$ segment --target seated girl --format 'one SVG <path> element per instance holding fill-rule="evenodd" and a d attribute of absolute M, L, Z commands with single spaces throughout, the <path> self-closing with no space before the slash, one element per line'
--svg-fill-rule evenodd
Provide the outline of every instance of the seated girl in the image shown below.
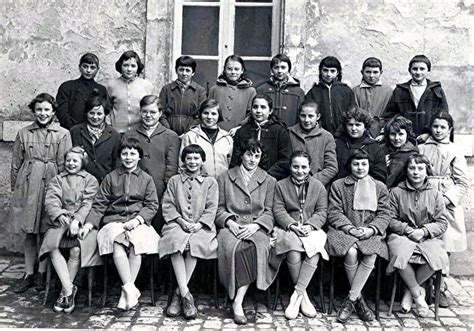
<path fill-rule="evenodd" d="M 80 147 L 73 147 L 65 154 L 65 171 L 52 178 L 47 189 L 45 201 L 45 209 L 48 216 L 47 228 L 39 254 L 40 259 L 45 257 L 46 252 L 50 255 L 51 262 L 62 284 L 62 290 L 59 297 L 52 308 L 57 312 L 71 313 L 75 308 L 75 297 L 77 293 L 77 286 L 73 284 L 76 275 L 81 267 L 88 267 L 102 264 L 97 251 L 96 231 L 92 223 L 85 223 L 86 218 L 90 211 L 93 199 L 98 189 L 98 183 L 94 176 L 85 171 L 88 160 L 87 152 Z M 69 258 L 67 262 L 60 249 L 69 250 Z"/>
<path fill-rule="evenodd" d="M 421 285 L 432 276 L 435 271 L 441 270 L 446 274 L 449 270 L 449 260 L 441 238 L 448 226 L 447 215 L 442 193 L 429 183 L 427 178 L 431 173 L 431 166 L 429 160 L 421 154 L 414 154 L 408 157 L 405 167 L 407 180 L 401 183 L 391 191 L 390 197 L 391 209 L 396 213 L 390 222 L 390 234 L 387 241 L 390 254 L 390 261 L 386 271 L 391 274 L 396 268 L 407 287 L 403 296 L 401 304 L 403 312 L 410 312 L 414 298 L 419 316 L 426 317 L 430 311 L 425 299 L 425 290 Z"/>
<path fill-rule="evenodd" d="M 328 255 L 324 247 L 327 237 L 322 228 L 326 222 L 327 212 L 327 193 L 322 183 L 310 175 L 311 161 L 309 154 L 303 151 L 294 151 L 290 158 L 290 177 L 282 180 L 277 183 L 275 191 L 273 210 L 275 220 L 278 226 L 275 227 L 276 237 L 275 251 L 277 255 L 286 253 L 288 269 L 292 280 L 295 285 L 295 290 L 285 311 L 285 316 L 289 319 L 295 319 L 300 311 L 306 316 L 311 318 L 316 316 L 316 311 L 309 298 L 306 289 L 311 280 L 316 269 L 320 256 L 328 261 Z"/>
<path fill-rule="evenodd" d="M 363 298 L 361 292 L 374 267 L 377 256 L 388 260 L 388 249 L 384 240 L 385 232 L 390 220 L 390 212 L 388 200 L 388 191 L 386 185 L 369 175 L 371 164 L 368 153 L 363 150 L 356 150 L 349 156 L 347 166 L 350 171 L 350 175 L 336 181 L 332 184 L 329 197 L 328 218 L 329 227 L 327 235 L 327 250 L 330 256 L 344 257 L 344 265 L 350 286 L 350 291 L 342 306 L 337 313 L 337 319 L 344 324 L 348 320 L 355 309 L 360 319 L 364 321 L 370 321 L 374 320 L 374 314 Z"/>
<path fill-rule="evenodd" d="M 184 148 L 181 155 L 181 160 L 184 165 L 180 174 L 173 176 L 169 181 L 163 199 L 163 217 L 165 221 L 159 246 L 160 258 L 170 256 L 178 286 L 167 309 L 167 315 L 172 317 L 179 316 L 182 312 L 186 319 L 196 318 L 197 312 L 193 298 L 187 285 L 193 273 L 198 259 L 217 259 L 217 249 L 216 228 L 214 223 L 218 204 L 218 187 L 217 182 L 213 177 L 209 177 L 202 173 L 202 166 L 206 159 L 206 154 L 199 145 L 191 144 Z"/>
<path fill-rule="evenodd" d="M 100 228 L 97 238 L 100 255 L 112 254 L 114 262 L 123 285 L 120 299 L 117 307 L 124 310 L 131 309 L 137 305 L 140 292 L 135 286 L 135 281 L 141 266 L 141 254 L 158 254 L 158 246 L 159 236 L 150 224 L 158 209 L 159 204 L 156 192 L 155 184 L 152 177 L 138 167 L 138 162 L 144 154 L 138 140 L 131 138 L 125 138 L 119 150 L 121 166 L 110 173 L 105 177 L 94 200 L 91 211 L 85 222 L 90 223 Z"/>
<path fill-rule="evenodd" d="M 276 180 L 259 167 L 263 149 L 262 143 L 254 139 L 250 139 L 240 145 L 238 157 L 240 161 L 238 165 L 223 174 L 218 178 L 219 188 L 219 202 L 216 220 L 216 225 L 219 230 L 217 238 L 219 246 L 218 257 L 219 278 L 230 298 L 234 300 L 232 305 L 234 322 L 238 324 L 246 324 L 247 320 L 242 305 L 246 293 L 251 283 L 255 282 L 258 289 L 265 290 L 269 287 L 277 275 L 280 259 L 275 256 L 270 248 L 270 237 L 274 224 L 274 220 L 272 211 L 274 190 Z"/>

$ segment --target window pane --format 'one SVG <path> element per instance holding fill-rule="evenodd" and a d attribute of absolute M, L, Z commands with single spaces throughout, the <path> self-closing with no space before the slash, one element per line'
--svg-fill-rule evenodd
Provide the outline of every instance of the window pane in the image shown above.
<path fill-rule="evenodd" d="M 182 46 L 182 54 L 203 55 L 218 55 L 219 21 L 219 7 L 207 7 L 185 6 L 183 8 L 183 23 Z"/>
<path fill-rule="evenodd" d="M 243 56 L 271 56 L 272 17 L 272 7 L 236 7 L 235 30 L 235 34 L 234 53 Z"/>
<path fill-rule="evenodd" d="M 268 80 L 270 73 L 270 62 L 269 60 L 257 61 L 253 61 L 245 60 L 245 64 L 247 72 L 248 77 L 253 81 L 255 87 L 256 87 Z"/>
<path fill-rule="evenodd" d="M 202 86 L 207 89 L 207 83 L 209 83 L 209 88 L 214 85 L 217 78 L 218 63 L 217 60 L 196 60 L 197 66 L 196 72 L 193 78 L 196 82 Z"/>

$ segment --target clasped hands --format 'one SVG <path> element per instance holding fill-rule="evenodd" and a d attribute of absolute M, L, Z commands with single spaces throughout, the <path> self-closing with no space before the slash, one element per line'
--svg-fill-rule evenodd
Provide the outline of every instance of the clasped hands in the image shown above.
<path fill-rule="evenodd" d="M 200 222 L 194 223 L 189 222 L 183 219 L 183 218 L 180 218 L 176 219 L 176 221 L 181 227 L 183 230 L 184 231 L 188 233 L 194 233 L 198 231 L 203 227 L 201 223 Z"/>
<path fill-rule="evenodd" d="M 297 236 L 301 237 L 305 237 L 309 235 L 312 230 L 313 229 L 311 225 L 295 224 L 291 224 L 289 227 L 290 230 L 294 232 Z"/>
<path fill-rule="evenodd" d="M 260 229 L 260 226 L 256 223 L 244 225 L 240 225 L 233 220 L 232 221 L 231 219 L 226 222 L 227 226 L 232 234 L 234 234 L 238 239 L 242 240 L 246 240 L 248 239 Z"/>
<path fill-rule="evenodd" d="M 360 240 L 367 239 L 373 236 L 373 234 L 374 236 L 376 231 L 373 228 L 369 227 L 354 227 L 349 230 L 349 234 L 355 237 Z"/>
<path fill-rule="evenodd" d="M 67 231 L 68 236 L 73 237 L 77 236 L 79 239 L 83 240 L 88 234 L 93 227 L 91 223 L 86 223 L 85 225 L 81 226 L 80 222 L 72 216 L 64 214 L 63 214 L 58 217 L 58 219 L 59 223 L 63 226 L 69 226 L 68 233 Z"/>
<path fill-rule="evenodd" d="M 425 235 L 425 233 L 423 229 L 416 229 L 412 231 L 408 233 L 407 232 L 407 237 L 411 240 L 418 243 L 419 242 L 420 242 L 424 239 Z"/>

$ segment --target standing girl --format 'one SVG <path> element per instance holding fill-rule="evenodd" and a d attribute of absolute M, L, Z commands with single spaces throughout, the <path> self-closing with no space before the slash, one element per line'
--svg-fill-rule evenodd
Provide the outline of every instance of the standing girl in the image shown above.
<path fill-rule="evenodd" d="M 37 249 L 38 235 L 44 233 L 45 229 L 44 198 L 47 183 L 59 172 L 64 169 L 64 158 L 66 151 L 71 148 L 71 138 L 68 130 L 60 127 L 58 123 L 53 121 L 57 106 L 53 97 L 46 93 L 41 93 L 32 100 L 29 106 L 35 117 L 35 122 L 20 130 L 16 136 L 13 151 L 11 174 L 11 181 L 13 193 L 11 201 L 11 212 L 12 224 L 21 225 L 21 230 L 26 234 L 24 248 L 26 274 L 13 288 L 14 293 L 22 293 L 34 285 L 33 277 L 35 260 L 38 253 Z M 37 286 L 37 290 L 43 290 L 45 285 L 45 263 L 40 263 Z"/>
<path fill-rule="evenodd" d="M 407 158 L 411 155 L 418 152 L 418 148 L 416 146 L 416 139 L 412 127 L 411 121 L 401 116 L 396 116 L 387 123 L 384 128 L 384 142 L 381 146 L 384 153 L 387 167 L 387 177 L 386 184 L 388 188 L 396 187 L 400 183 L 406 179 L 406 173 L 404 170 Z"/>
<path fill-rule="evenodd" d="M 252 101 L 251 116 L 250 120 L 239 129 L 237 131 L 234 138 L 234 147 L 230 167 L 236 166 L 240 161 L 238 151 L 242 143 L 252 138 L 261 142 L 265 153 L 265 159 L 260 163 L 260 167 L 268 172 L 268 174 L 279 180 L 285 178 L 289 175 L 289 157 L 291 154 L 291 143 L 288 132 L 285 126 L 277 117 L 273 115 L 272 100 L 267 95 L 256 95 Z"/>
<path fill-rule="evenodd" d="M 223 73 L 218 78 L 215 85 L 209 90 L 209 99 L 215 99 L 221 106 L 223 120 L 220 127 L 227 131 L 240 125 L 250 110 L 252 100 L 256 94 L 256 91 L 251 80 L 247 78 L 246 73 L 245 64 L 242 58 L 236 55 L 231 55 L 225 60 Z"/>
<path fill-rule="evenodd" d="M 127 310 L 137 306 L 140 292 L 135 286 L 135 281 L 141 266 L 141 254 L 157 254 L 159 237 L 154 228 L 149 225 L 158 210 L 159 203 L 156 192 L 155 184 L 152 177 L 138 167 L 138 162 L 143 156 L 143 151 L 138 140 L 131 138 L 125 138 L 119 150 L 121 166 L 107 175 L 101 185 L 93 203 L 91 211 L 85 222 L 100 228 L 97 238 L 100 255 L 112 254 L 114 262 L 123 285 L 120 299 L 117 308 Z"/>
<path fill-rule="evenodd" d="M 163 228 L 159 247 L 160 257 L 170 256 L 178 285 L 167 311 L 168 316 L 176 317 L 183 312 L 186 319 L 196 318 L 197 310 L 194 304 L 194 300 L 187 285 L 193 273 L 198 259 L 217 259 L 217 249 L 216 228 L 214 222 L 216 214 L 218 201 L 218 186 L 216 180 L 212 177 L 208 177 L 202 173 L 202 166 L 207 156 L 199 145 L 191 144 L 184 148 L 181 154 L 181 160 L 184 165 L 181 173 L 172 177 L 168 183 L 163 199 L 163 216 L 166 223 Z"/>
<path fill-rule="evenodd" d="M 322 183 L 310 175 L 311 161 L 309 154 L 303 151 L 296 151 L 291 154 L 290 177 L 278 182 L 276 186 L 273 209 L 274 216 L 278 227 L 275 227 L 276 235 L 276 243 L 275 248 L 277 256 L 286 253 L 288 269 L 292 280 L 295 285 L 295 290 L 285 311 L 285 316 L 289 319 L 296 318 L 300 310 L 306 317 L 316 317 L 316 311 L 310 300 L 306 290 L 316 269 L 320 256 L 328 261 L 328 255 L 324 247 L 327 237 L 322 228 L 326 222 L 327 212 L 327 193 Z"/>
<path fill-rule="evenodd" d="M 88 160 L 87 153 L 80 147 L 72 147 L 65 156 L 65 171 L 54 177 L 50 182 L 47 190 L 45 202 L 45 209 L 48 216 L 47 229 L 39 254 L 40 258 L 49 253 L 52 264 L 62 284 L 62 292 L 52 308 L 57 312 L 71 313 L 75 307 L 75 298 L 77 291 L 77 286 L 73 284 L 76 275 L 80 268 L 102 264 L 97 251 L 97 230 L 93 230 L 94 224 L 84 222 L 90 211 L 93 199 L 98 189 L 98 183 L 94 176 L 85 171 Z M 59 249 L 65 249 L 69 251 L 69 258 L 67 262 Z"/>
<path fill-rule="evenodd" d="M 442 194 L 435 187 L 431 185 L 427 179 L 431 172 L 431 166 L 429 160 L 421 154 L 413 154 L 408 157 L 405 167 L 407 180 L 399 185 L 391 191 L 390 197 L 391 209 L 396 213 L 390 222 L 390 234 L 387 241 L 390 254 L 390 261 L 386 271 L 391 274 L 396 268 L 407 287 L 401 302 L 402 311 L 406 313 L 411 310 L 412 297 L 415 301 L 418 313 L 422 317 L 426 317 L 430 311 L 425 299 L 425 290 L 421 285 L 432 276 L 436 270 L 441 270 L 446 274 L 449 270 L 449 259 L 444 248 L 441 237 L 448 226 L 445 205 Z"/>
<path fill-rule="evenodd" d="M 138 76 L 144 71 L 144 66 L 140 58 L 136 52 L 130 50 L 123 53 L 115 64 L 115 70 L 121 74 L 121 76 L 110 81 L 107 87 L 108 94 L 113 107 L 112 113 L 110 115 L 110 123 L 119 133 L 125 133 L 129 131 L 140 123 L 140 111 L 139 101 L 146 95 L 153 94 L 153 86 L 151 82 Z"/>
<path fill-rule="evenodd" d="M 362 150 L 357 150 L 349 157 L 347 166 L 350 170 L 350 176 L 337 180 L 332 184 L 329 197 L 328 218 L 329 228 L 328 233 L 327 248 L 329 255 L 344 257 L 344 265 L 350 286 L 350 291 L 342 306 L 337 313 L 337 319 L 344 324 L 348 320 L 355 309 L 360 319 L 364 321 L 370 321 L 374 320 L 374 314 L 363 298 L 361 292 L 374 267 L 377 256 L 388 260 L 388 253 L 387 246 L 384 240 L 385 232 L 390 220 L 390 212 L 388 200 L 388 191 L 385 185 L 369 175 L 370 161 L 368 153 Z"/>
<path fill-rule="evenodd" d="M 208 175 L 217 178 L 219 175 L 228 170 L 232 154 L 233 146 L 233 140 L 230 134 L 226 131 L 218 127 L 218 123 L 222 121 L 222 114 L 220 105 L 214 99 L 206 99 L 199 109 L 200 125 L 191 129 L 183 136 L 181 144 L 181 152 L 187 146 L 191 144 L 196 144 L 203 148 L 206 155 L 203 165 L 203 171 Z"/>
<path fill-rule="evenodd" d="M 444 236 L 443 235 L 444 246 L 448 254 L 452 252 L 460 252 L 467 249 L 467 239 L 464 216 L 464 209 L 461 203 L 464 196 L 469 188 L 469 180 L 466 160 L 459 145 L 454 143 L 453 120 L 452 116 L 446 111 L 442 111 L 435 114 L 432 119 L 430 127 L 432 132 L 425 144 L 420 145 L 420 153 L 426 156 L 431 163 L 433 172 L 432 176 L 428 176 L 428 181 L 443 194 L 443 198 L 447 211 L 448 227 Z M 440 302 L 440 307 L 448 307 L 449 303 L 445 293 L 446 287 L 444 284 Z"/>

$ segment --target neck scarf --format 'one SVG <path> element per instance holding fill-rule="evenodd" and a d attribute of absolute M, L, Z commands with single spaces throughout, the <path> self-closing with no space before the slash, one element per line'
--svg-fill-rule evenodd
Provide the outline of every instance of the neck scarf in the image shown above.
<path fill-rule="evenodd" d="M 88 124 L 87 123 L 87 128 L 91 139 L 93 144 L 101 137 L 105 129 L 105 123 L 102 123 L 100 126 L 96 127 L 91 126 Z"/>
<path fill-rule="evenodd" d="M 377 201 L 376 186 L 375 182 L 371 176 L 367 174 L 367 176 L 361 179 L 356 180 L 355 184 L 354 193 L 353 210 L 362 210 L 377 211 Z"/>
<path fill-rule="evenodd" d="M 258 167 L 250 171 L 248 170 L 241 164 L 240 166 L 240 170 L 242 177 L 243 180 L 246 186 L 248 186 L 248 184 L 250 181 L 253 175 L 256 171 L 258 168 Z"/>
<path fill-rule="evenodd" d="M 205 133 L 212 145 L 214 145 L 215 142 L 217 137 L 219 128 L 209 128 L 203 127 L 201 124 L 201 128 L 204 133 Z"/>
<path fill-rule="evenodd" d="M 264 120 L 266 121 L 260 122 L 254 121 L 257 127 L 257 139 L 259 142 L 261 138 L 261 134 L 262 128 L 266 123 L 268 123 L 269 120 Z"/>
<path fill-rule="evenodd" d="M 309 184 L 309 175 L 304 178 L 305 179 L 299 180 L 295 179 L 292 175 L 290 178 L 291 180 L 294 185 L 295 185 L 298 196 L 299 204 L 299 223 L 302 224 L 304 223 L 303 211 L 305 202 L 307 195 Z"/>
<path fill-rule="evenodd" d="M 184 94 L 186 90 L 187 90 L 190 85 L 191 81 L 190 81 L 187 83 L 185 83 L 181 81 L 178 79 L 177 78 L 176 82 L 180 90 L 181 94 Z"/>
<path fill-rule="evenodd" d="M 150 137 L 153 133 L 159 124 L 159 122 L 156 123 L 156 124 L 152 126 L 148 126 L 143 123 L 142 122 L 142 127 L 143 127 L 148 137 Z"/>

